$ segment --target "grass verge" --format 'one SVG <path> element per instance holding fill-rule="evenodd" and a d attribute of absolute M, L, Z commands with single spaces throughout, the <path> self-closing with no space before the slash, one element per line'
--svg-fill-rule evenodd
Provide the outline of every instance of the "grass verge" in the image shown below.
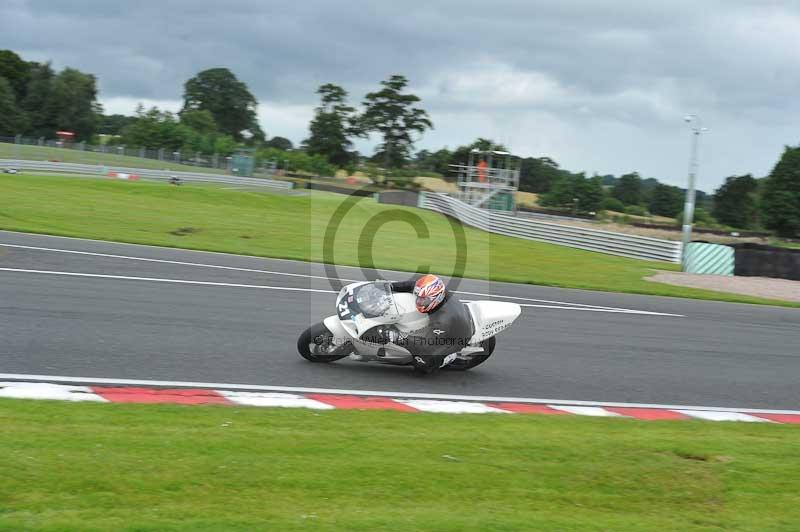
<path fill-rule="evenodd" d="M 326 256 L 323 249 L 326 231 L 345 196 L 323 193 L 292 195 L 234 190 L 214 185 L 173 186 L 155 182 L 131 182 L 60 176 L 0 175 L 0 229 L 271 257 L 414 271 L 421 268 L 448 275 L 457 270 L 457 252 L 451 225 L 445 217 L 429 211 L 378 204 L 370 198 L 360 199 L 343 219 L 336 235 L 333 255 Z M 677 270 L 678 265 L 630 259 L 497 235 L 464 226 L 466 259 L 463 277 L 587 289 L 751 303 L 797 305 L 765 299 L 661 284 L 643 280 L 656 269 Z M 409 223 L 395 220 L 370 228 L 368 223 L 384 216 L 419 217 L 429 233 L 419 236 Z"/>
<path fill-rule="evenodd" d="M 655 422 L 559 416 L 410 414 L 391 412 L 322 411 L 158 405 L 80 404 L 0 399 L 0 475 L 0 530 L 70 531 L 277 530 L 440 530 L 444 531 L 491 530 L 795 530 L 800 517 L 796 459 L 800 451 L 797 426 L 679 421 Z"/>

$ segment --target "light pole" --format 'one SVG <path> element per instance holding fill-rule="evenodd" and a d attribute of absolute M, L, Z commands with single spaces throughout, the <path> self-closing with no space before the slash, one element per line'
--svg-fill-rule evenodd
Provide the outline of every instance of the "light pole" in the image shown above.
<path fill-rule="evenodd" d="M 686 263 L 686 251 L 691 238 L 693 218 L 695 206 L 695 187 L 698 164 L 698 147 L 700 134 L 708 129 L 703 127 L 702 128 L 700 118 L 696 115 L 687 115 L 685 120 L 690 126 L 692 133 L 692 138 L 688 180 L 688 184 L 685 201 L 682 230 L 682 263 L 685 270 Z"/>

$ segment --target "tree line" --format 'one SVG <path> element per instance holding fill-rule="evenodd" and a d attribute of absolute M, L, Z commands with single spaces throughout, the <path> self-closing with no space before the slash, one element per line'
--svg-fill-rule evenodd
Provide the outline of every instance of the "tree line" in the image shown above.
<path fill-rule="evenodd" d="M 79 139 L 88 141 L 95 133 L 101 108 L 97 102 L 96 77 L 68 67 L 56 73 L 50 64 L 23 60 L 15 53 L 9 50 L 0 50 L 0 136 L 11 136 L 22 134 L 38 137 L 54 138 L 57 130 L 68 129 L 74 132 Z"/>
<path fill-rule="evenodd" d="M 282 136 L 268 137 L 259 125 L 256 112 L 258 101 L 247 86 L 227 68 L 211 68 L 198 73 L 183 84 L 183 105 L 178 113 L 139 106 L 133 116 L 104 115 L 97 98 L 96 76 L 68 67 L 56 73 L 49 63 L 25 61 L 12 51 L 3 49 L 0 53 L 0 136 L 21 135 L 54 138 L 56 130 L 73 130 L 78 141 L 91 141 L 101 134 L 107 143 L 134 148 L 150 148 L 210 155 L 229 155 L 243 146 L 255 151 L 258 158 L 320 175 L 332 175 L 339 167 L 353 173 L 357 168 L 399 183 L 422 173 L 454 180 L 450 165 L 465 164 L 472 149 L 507 151 L 505 147 L 482 137 L 470 144 L 451 149 L 413 151 L 415 143 L 434 123 L 421 105 L 421 99 L 408 91 L 408 78 L 393 74 L 364 96 L 359 109 L 350 103 L 347 89 L 331 83 L 322 84 L 316 92 L 319 98 L 306 138 L 297 146 Z M 685 190 L 633 172 L 619 176 L 571 173 L 549 157 L 524 157 L 520 159 L 520 191 L 538 193 L 541 206 L 577 213 L 618 212 L 633 215 L 681 216 Z M 696 222 L 742 229 L 770 229 L 782 236 L 800 236 L 800 146 L 787 147 L 769 176 L 759 179 L 751 175 L 729 176 L 712 196 L 698 191 Z M 376 135 L 381 139 L 370 157 L 354 150 L 355 139 Z"/>

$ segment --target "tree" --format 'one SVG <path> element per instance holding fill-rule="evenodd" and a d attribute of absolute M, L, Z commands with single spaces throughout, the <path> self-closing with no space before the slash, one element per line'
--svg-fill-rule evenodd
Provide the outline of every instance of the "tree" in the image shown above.
<path fill-rule="evenodd" d="M 644 206 L 640 205 L 630 205 L 625 207 L 624 212 L 625 214 L 644 217 L 648 215 L 648 211 Z"/>
<path fill-rule="evenodd" d="M 507 148 L 491 139 L 480 137 L 468 145 L 462 145 L 455 149 L 452 153 L 450 164 L 459 165 L 467 165 L 469 160 L 470 153 L 474 150 L 485 151 L 507 151 Z"/>
<path fill-rule="evenodd" d="M 529 157 L 521 159 L 520 168 L 520 190 L 539 194 L 549 192 L 554 183 L 573 174 L 566 170 L 560 168 L 557 162 L 548 157 L 541 157 L 539 158 Z"/>
<path fill-rule="evenodd" d="M 13 136 L 17 134 L 19 130 L 21 118 L 19 111 L 16 104 L 15 94 L 11 83 L 4 78 L 0 76 L 0 136 Z"/>
<path fill-rule="evenodd" d="M 453 158 L 453 153 L 445 147 L 435 152 L 431 152 L 427 150 L 421 150 L 415 157 L 416 166 L 421 170 L 435 172 L 439 174 L 446 179 L 454 177 L 450 167 L 451 161 Z"/>
<path fill-rule="evenodd" d="M 230 155 L 236 150 L 236 142 L 232 136 L 220 134 L 215 136 L 211 153 L 215 153 L 221 155 Z"/>
<path fill-rule="evenodd" d="M 75 132 L 77 140 L 89 140 L 95 133 L 101 108 L 96 100 L 97 94 L 96 79 L 94 75 L 84 73 L 72 68 L 66 68 L 53 78 L 48 99 L 45 106 L 53 120 L 56 128 Z"/>
<path fill-rule="evenodd" d="M 648 205 L 649 210 L 652 214 L 667 217 L 675 217 L 680 213 L 683 207 L 684 197 L 684 193 L 680 188 L 660 183 L 657 183 L 650 194 L 650 199 Z"/>
<path fill-rule="evenodd" d="M 654 178 L 650 177 L 651 178 L 646 178 L 641 180 L 641 193 L 643 198 L 648 197 L 652 193 L 656 186 L 660 184 L 658 180 Z"/>
<path fill-rule="evenodd" d="M 180 123 L 185 126 L 188 127 L 201 134 L 209 134 L 216 133 L 218 130 L 216 122 L 211 112 L 207 110 L 196 109 L 183 112 L 180 116 Z"/>
<path fill-rule="evenodd" d="M 191 110 L 183 113 L 180 117 L 180 123 L 175 134 L 178 138 L 183 137 L 183 143 L 179 150 L 191 154 L 195 153 L 228 155 L 236 149 L 236 142 L 232 136 L 220 132 L 212 114 L 207 110 Z"/>
<path fill-rule="evenodd" d="M 257 150 L 257 159 L 261 162 L 273 162 L 277 164 L 279 168 L 305 172 L 312 173 L 316 175 L 332 177 L 335 173 L 336 168 L 329 163 L 326 158 L 318 154 L 310 154 L 306 152 L 297 150 L 289 152 L 280 150 L 272 147 L 267 147 Z"/>
<path fill-rule="evenodd" d="M 579 200 L 578 211 L 587 213 L 596 212 L 601 208 L 605 195 L 605 191 L 602 184 L 602 179 L 596 176 L 591 178 L 585 178 L 582 174 L 577 187 L 577 196 Z"/>
<path fill-rule="evenodd" d="M 320 106 L 316 108 L 314 118 L 310 124 L 310 137 L 303 142 L 304 149 L 309 153 L 323 156 L 333 165 L 344 166 L 352 162 L 353 158 L 351 136 L 361 135 L 355 109 L 347 104 L 347 93 L 342 87 L 329 83 L 320 86 L 316 92 L 321 98 Z"/>
<path fill-rule="evenodd" d="M 605 174 L 607 175 L 600 176 L 602 180 L 602 183 L 604 187 L 612 187 L 616 184 L 617 178 L 614 176 L 610 174 Z"/>
<path fill-rule="evenodd" d="M 699 207 L 694 210 L 693 223 L 698 226 L 709 228 L 716 228 L 720 227 L 718 222 L 708 211 Z M 675 219 L 678 226 L 681 226 L 683 222 L 683 212 L 680 212 Z"/>
<path fill-rule="evenodd" d="M 625 211 L 625 207 L 624 204 L 615 198 L 611 197 L 605 197 L 601 205 L 601 209 L 608 211 L 619 212 L 621 213 Z M 601 181 L 603 178 L 601 176 Z"/>
<path fill-rule="evenodd" d="M 13 112 L 7 109 L 3 110 L 1 119 L 4 129 L 13 126 L 13 134 L 20 134 L 52 138 L 58 129 L 74 131 L 78 140 L 89 140 L 96 131 L 100 106 L 97 100 L 97 84 L 95 76 L 68 67 L 56 75 L 49 63 L 26 62 L 15 53 L 9 50 L 0 50 L 0 75 L 11 89 L 13 98 Z M 3 105 L 8 107 L 10 102 L 4 86 Z"/>
<path fill-rule="evenodd" d="M 751 175 L 745 175 L 728 177 L 720 188 L 716 190 L 713 199 L 712 215 L 721 223 L 731 226 L 745 229 L 754 227 L 757 222 L 757 206 L 756 195 L 758 188 L 758 181 Z"/>
<path fill-rule="evenodd" d="M 58 128 L 56 121 L 56 111 L 49 103 L 52 91 L 52 86 L 55 74 L 49 63 L 30 63 L 29 78 L 25 97 L 20 104 L 27 118 L 27 126 L 23 134 L 39 137 L 46 137 L 53 138 Z"/>
<path fill-rule="evenodd" d="M 26 88 L 29 81 L 31 65 L 23 60 L 14 52 L 10 50 L 0 50 L 0 77 L 5 78 L 11 87 L 14 93 L 16 101 L 19 102 L 24 98 L 26 92 Z"/>
<path fill-rule="evenodd" d="M 600 211 L 605 195 L 601 178 L 596 176 L 588 179 L 582 174 L 568 174 L 560 177 L 553 185 L 549 193 L 541 195 L 541 202 L 543 206 L 548 206 L 564 208 L 569 208 L 576 212 L 587 213 Z"/>
<path fill-rule="evenodd" d="M 192 157 L 199 153 L 207 155 L 217 154 L 228 155 L 236 149 L 236 142 L 233 138 L 218 131 L 209 111 L 197 110 L 184 113 L 179 120 L 173 113 L 153 107 L 146 110 L 141 104 L 137 107 L 136 116 L 132 123 L 123 129 L 121 138 L 116 142 L 132 147 L 145 147 L 155 149 L 163 149 L 168 151 L 168 157 L 172 157 L 172 151 L 181 151 L 183 157 Z"/>
<path fill-rule="evenodd" d="M 431 150 L 423 149 L 414 154 L 414 164 L 419 168 L 429 169 L 429 167 L 432 154 Z"/>
<path fill-rule="evenodd" d="M 121 135 L 125 127 L 131 125 L 136 119 L 136 117 L 117 114 L 111 115 L 102 115 L 98 116 L 98 122 L 97 133 L 103 135 Z"/>
<path fill-rule="evenodd" d="M 780 159 L 764 183 L 761 205 L 761 211 L 765 226 L 777 232 L 779 236 L 794 237 L 800 235 L 800 146 L 795 147 L 786 147 Z"/>
<path fill-rule="evenodd" d="M 121 141 L 125 145 L 133 147 L 145 147 L 175 151 L 180 150 L 189 139 L 191 130 L 186 126 L 182 126 L 171 112 L 159 110 L 156 106 L 146 110 L 140 104 L 136 109 L 136 121 L 125 129 Z"/>
<path fill-rule="evenodd" d="M 446 180 L 453 181 L 457 178 L 455 171 L 450 165 L 467 165 L 469 162 L 470 154 L 473 150 L 486 151 L 507 151 L 507 147 L 488 138 L 480 137 L 468 145 L 463 145 L 458 147 L 450 154 L 449 161 L 445 164 L 440 164 L 440 169 L 443 170 L 442 174 Z"/>
<path fill-rule="evenodd" d="M 361 118 L 361 124 L 364 132 L 375 131 L 382 135 L 383 141 L 376 154 L 387 168 L 402 166 L 409 156 L 413 144 L 412 133 L 421 133 L 434 127 L 425 110 L 413 106 L 421 100 L 417 95 L 402 93 L 409 81 L 402 75 L 395 75 L 381 82 L 382 90 L 366 94 L 364 104 L 365 110 Z"/>
<path fill-rule="evenodd" d="M 284 151 L 288 151 L 293 149 L 293 143 L 288 139 L 280 136 L 276 136 L 267 141 L 265 145 L 271 147 L 279 149 Z"/>
<path fill-rule="evenodd" d="M 612 190 L 612 196 L 626 205 L 631 205 L 640 204 L 642 200 L 642 181 L 638 174 L 634 172 L 620 177 L 615 184 Z"/>
<path fill-rule="evenodd" d="M 220 131 L 231 136 L 239 142 L 249 136 L 256 140 L 264 140 L 264 134 L 259 125 L 256 116 L 257 100 L 250 92 L 246 84 L 238 80 L 234 74 L 227 68 L 212 68 L 199 73 L 184 84 L 184 103 L 180 115 L 197 110 L 205 110 L 210 112 Z"/>
<path fill-rule="evenodd" d="M 560 168 L 557 162 L 548 157 L 529 157 L 520 159 L 520 177 L 519 190 L 541 194 L 550 191 L 553 184 L 562 179 L 575 175 L 568 171 Z M 483 151 L 509 151 L 504 145 L 487 138 L 479 138 L 468 145 L 458 147 L 451 155 L 449 164 L 460 165 L 468 164 L 470 150 L 477 149 Z M 445 167 L 437 171 L 450 180 L 454 180 L 455 176 L 449 167 Z"/>

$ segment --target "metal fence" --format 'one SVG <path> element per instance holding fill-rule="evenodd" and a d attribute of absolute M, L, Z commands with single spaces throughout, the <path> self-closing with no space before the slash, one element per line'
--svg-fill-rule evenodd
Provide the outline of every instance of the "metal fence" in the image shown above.
<path fill-rule="evenodd" d="M 17 159 L 46 160 L 84 164 L 113 164 L 125 167 L 124 158 L 148 159 L 166 165 L 182 165 L 216 169 L 222 171 L 230 171 L 233 166 L 233 157 L 223 154 L 204 154 L 200 152 L 190 152 L 175 150 L 140 147 L 129 147 L 122 145 L 92 144 L 84 142 L 73 142 L 40 138 L 31 138 L 18 135 L 14 137 L 0 137 L 0 157 Z M 261 161 L 260 166 L 255 169 L 257 174 L 272 174 L 281 163 L 274 161 Z"/>
<path fill-rule="evenodd" d="M 293 188 L 293 183 L 288 181 L 282 181 L 263 178 L 251 178 L 211 173 L 131 168 L 115 166 L 91 165 L 59 162 L 0 159 L 0 169 L 15 168 L 13 169 L 92 175 L 126 174 L 135 175 L 143 179 L 168 180 L 174 177 L 187 182 L 208 182 L 257 187 L 264 187 L 282 190 L 288 190 Z"/>
<path fill-rule="evenodd" d="M 681 254 L 681 243 L 679 242 L 551 223 L 476 208 L 446 194 L 424 192 L 419 194 L 419 207 L 436 211 L 453 217 L 468 225 L 490 232 L 507 236 L 547 242 L 592 251 L 640 259 L 667 261 L 680 264 Z"/>

